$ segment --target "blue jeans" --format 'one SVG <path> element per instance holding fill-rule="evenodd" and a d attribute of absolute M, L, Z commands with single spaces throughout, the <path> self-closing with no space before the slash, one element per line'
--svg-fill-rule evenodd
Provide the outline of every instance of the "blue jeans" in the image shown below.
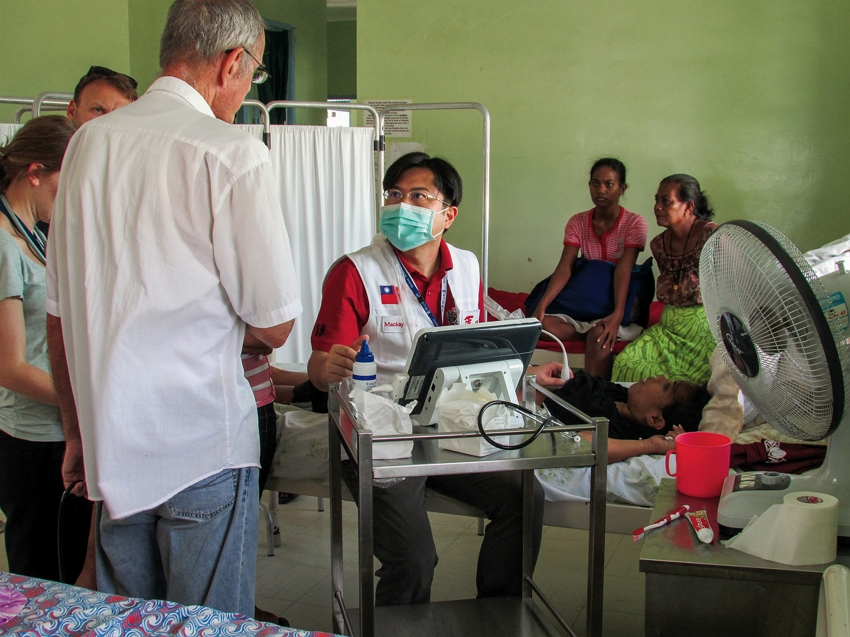
<path fill-rule="evenodd" d="M 157 507 L 119 520 L 113 520 L 99 503 L 99 524 L 97 542 L 97 578 L 99 591 L 140 598 L 169 600 L 187 605 L 199 604 L 223 611 L 253 616 L 256 561 L 258 513 L 258 468 L 227 469 L 188 487 Z"/>

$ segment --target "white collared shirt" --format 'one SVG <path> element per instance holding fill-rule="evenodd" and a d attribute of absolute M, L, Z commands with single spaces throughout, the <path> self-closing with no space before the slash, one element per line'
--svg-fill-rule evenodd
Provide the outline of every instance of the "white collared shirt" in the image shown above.
<path fill-rule="evenodd" d="M 154 507 L 188 486 L 223 469 L 258 465 L 259 449 L 256 409 L 251 389 L 243 373 L 240 355 L 246 324 L 263 328 L 285 323 L 302 311 L 289 243 L 267 148 L 247 133 L 216 119 L 201 95 L 182 80 L 163 76 L 136 102 L 85 124 L 73 137 L 65 157 L 48 240 L 47 312 L 62 319 L 66 354 L 80 422 L 89 497 L 104 501 L 114 520 Z"/>

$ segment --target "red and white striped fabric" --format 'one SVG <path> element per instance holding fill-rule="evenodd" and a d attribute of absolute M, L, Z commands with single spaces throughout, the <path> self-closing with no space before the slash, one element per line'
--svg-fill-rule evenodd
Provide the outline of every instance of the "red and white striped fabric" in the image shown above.
<path fill-rule="evenodd" d="M 616 264 L 626 248 L 638 248 L 640 252 L 645 248 L 648 230 L 647 222 L 643 217 L 621 207 L 619 216 L 613 227 L 600 238 L 594 233 L 592 218 L 593 210 L 579 213 L 570 218 L 565 228 L 564 244 L 580 248 L 581 256 L 586 259 L 605 260 Z"/>
<path fill-rule="evenodd" d="M 267 356 L 260 354 L 256 355 L 242 355 L 242 362 L 246 378 L 249 382 L 254 393 L 256 404 L 258 408 L 273 402 L 275 397 L 274 389 L 271 376 L 270 367 Z"/>

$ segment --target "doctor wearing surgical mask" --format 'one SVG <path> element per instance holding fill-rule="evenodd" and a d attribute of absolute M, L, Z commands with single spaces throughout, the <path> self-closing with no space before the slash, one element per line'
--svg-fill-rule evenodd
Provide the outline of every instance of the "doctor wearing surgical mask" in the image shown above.
<path fill-rule="evenodd" d="M 478 262 L 474 254 L 448 244 L 443 237 L 457 217 L 462 194 L 462 181 L 452 166 L 443 159 L 430 157 L 424 153 L 410 153 L 398 159 L 388 170 L 384 180 L 384 203 L 380 211 L 379 232 L 369 246 L 342 258 L 331 267 L 324 285 L 322 304 L 313 334 L 313 351 L 308 368 L 312 382 L 321 389 L 350 375 L 357 349 L 366 337 L 378 364 L 378 383 L 387 382 L 395 372 L 402 372 L 417 331 L 426 327 L 478 323 L 482 318 L 483 298 Z"/>
<path fill-rule="evenodd" d="M 345 256 L 332 266 L 324 282 L 322 303 L 312 335 L 313 351 L 307 368 L 311 382 L 322 389 L 351 375 L 357 350 L 366 337 L 375 356 L 379 385 L 388 381 L 394 373 L 403 371 L 417 330 L 428 327 L 479 322 L 483 313 L 483 294 L 476 255 L 448 244 L 443 236 L 456 219 L 462 195 L 462 179 L 448 161 L 421 153 L 408 153 L 392 164 L 384 177 L 384 203 L 380 212 L 380 232 L 369 246 Z M 381 562 L 375 600 L 377 605 L 428 603 L 437 555 L 424 503 L 424 486 L 485 511 L 490 519 L 479 554 L 476 581 L 479 597 L 521 595 L 522 551 L 522 481 L 516 472 L 448 476 L 409 477 L 391 486 L 373 488 L 375 555 Z M 542 531 L 543 491 L 535 481 L 534 553 L 535 561 Z"/>

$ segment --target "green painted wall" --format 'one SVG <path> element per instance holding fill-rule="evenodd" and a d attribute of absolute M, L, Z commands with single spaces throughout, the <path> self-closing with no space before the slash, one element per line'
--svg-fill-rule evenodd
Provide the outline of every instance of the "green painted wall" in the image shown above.
<path fill-rule="evenodd" d="M 0 74 L 0 96 L 33 97 L 44 91 L 72 92 L 77 82 L 91 65 L 102 65 L 124 73 L 130 71 L 130 58 L 128 44 L 128 17 L 126 0 L 78 0 L 71 5 L 65 0 L 40 0 L 36 2 L 13 0 L 0 0 L 0 24 L 2 28 L 3 70 Z M 0 106 L 0 121 L 10 122 L 18 107 Z"/>
<path fill-rule="evenodd" d="M 332 98 L 353 97 L 357 95 L 357 49 L 356 45 L 357 23 L 353 20 L 327 22 L 327 34 L 328 96 Z"/>
<path fill-rule="evenodd" d="M 787 0 L 716 0 L 709 2 L 665 0 L 625 3 L 608 0 L 540 0 L 534 3 L 494 3 L 487 0 L 357 1 L 358 99 L 412 99 L 416 102 L 479 101 L 491 111 L 492 123 L 490 284 L 506 289 L 525 290 L 552 271 L 560 253 L 563 227 L 570 215 L 592 207 L 587 190 L 588 169 L 595 158 L 612 154 L 627 163 L 630 187 L 623 204 L 650 220 L 650 237 L 658 232 L 651 209 L 658 180 L 676 171 L 696 175 L 715 203 L 718 221 L 742 218 L 762 220 L 777 227 L 805 251 L 850 232 L 845 185 L 850 174 L 850 40 L 846 36 L 850 3 L 834 0 L 810 3 Z M 477 252 L 480 245 L 481 124 L 477 113 L 414 113 L 414 139 L 456 163 L 465 179 L 466 192 L 458 224 L 452 228 L 451 240 Z"/>
<path fill-rule="evenodd" d="M 325 0 L 254 0 L 255 5 L 264 18 L 293 25 L 296 40 L 295 45 L 295 99 L 302 101 L 326 101 L 328 92 L 327 37 L 327 9 Z M 324 124 L 326 120 L 326 112 L 313 109 L 297 109 L 295 124 Z"/>
<path fill-rule="evenodd" d="M 152 82 L 159 77 L 161 71 L 159 63 L 159 42 L 165 23 L 168 10 L 174 0 L 127 0 L 129 17 L 129 43 L 132 73 L 139 83 L 140 94 L 149 87 Z"/>
<path fill-rule="evenodd" d="M 295 83 L 296 99 L 323 101 L 327 98 L 327 51 L 326 8 L 322 0 L 256 0 L 254 4 L 264 18 L 293 25 L 295 29 Z M 145 89 L 159 74 L 159 42 L 168 9 L 173 0 L 129 0 L 130 48 L 133 71 Z M 295 120 L 299 123 L 325 123 L 326 114 L 298 110 Z"/>

